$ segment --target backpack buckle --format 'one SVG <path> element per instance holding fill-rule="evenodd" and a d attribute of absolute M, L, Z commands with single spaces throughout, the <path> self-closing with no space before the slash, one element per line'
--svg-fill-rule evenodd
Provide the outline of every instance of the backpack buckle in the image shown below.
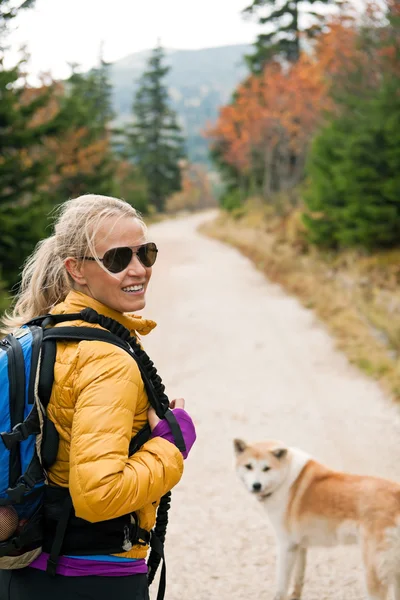
<path fill-rule="evenodd" d="M 18 485 L 13 488 L 7 488 L 7 494 L 13 504 L 21 504 L 24 498 L 25 494 L 31 491 L 32 487 L 23 480 Z"/>
<path fill-rule="evenodd" d="M 150 532 L 139 527 L 138 527 L 135 533 L 135 535 L 133 539 L 133 543 L 142 546 L 146 546 L 150 544 L 151 536 Z"/>
<path fill-rule="evenodd" d="M 18 443 L 23 441 L 27 439 L 31 433 L 25 423 L 19 423 L 14 426 L 11 432 L 2 432 L 0 435 L 6 448 L 9 450 Z"/>
<path fill-rule="evenodd" d="M 151 536 L 151 532 L 148 531 L 140 527 L 138 519 L 136 513 L 131 513 L 131 519 L 130 538 L 132 543 L 136 545 L 145 546 L 149 545 Z"/>
<path fill-rule="evenodd" d="M 5 542 L 0 543 L 0 557 L 8 556 L 11 552 L 14 552 L 19 550 L 20 548 L 17 537 L 16 538 L 15 536 L 10 539 L 5 541 Z"/>

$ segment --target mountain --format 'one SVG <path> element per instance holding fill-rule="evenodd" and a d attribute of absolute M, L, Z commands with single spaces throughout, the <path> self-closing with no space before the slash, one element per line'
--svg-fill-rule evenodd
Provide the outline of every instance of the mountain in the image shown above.
<path fill-rule="evenodd" d="M 198 50 L 166 50 L 166 62 L 171 68 L 166 78 L 172 106 L 178 114 L 180 123 L 187 138 L 187 147 L 190 160 L 194 162 L 207 162 L 208 157 L 207 153 L 208 143 L 201 133 L 209 122 L 215 122 L 219 107 L 227 103 L 239 82 L 243 80 L 247 73 L 243 56 L 251 50 L 251 45 L 232 45 Z M 149 50 L 132 54 L 110 65 L 110 80 L 113 87 L 113 102 L 116 120 L 119 125 L 131 119 L 131 108 L 134 94 L 137 88 L 137 82 L 146 67 L 146 63 L 151 51 Z"/>

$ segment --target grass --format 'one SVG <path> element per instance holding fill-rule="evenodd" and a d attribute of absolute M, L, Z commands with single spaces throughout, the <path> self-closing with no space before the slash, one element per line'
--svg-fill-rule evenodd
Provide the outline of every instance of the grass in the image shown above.
<path fill-rule="evenodd" d="M 280 216 L 256 202 L 251 202 L 233 214 L 221 213 L 217 220 L 202 227 L 202 232 L 209 236 L 233 245 L 249 258 L 272 281 L 280 285 L 289 293 L 297 297 L 305 307 L 314 311 L 336 340 L 338 348 L 346 354 L 350 362 L 378 381 L 395 400 L 400 401 L 400 251 L 384 252 L 368 256 L 353 251 L 336 254 L 322 253 L 308 245 L 301 219 L 301 208 L 293 209 Z"/>

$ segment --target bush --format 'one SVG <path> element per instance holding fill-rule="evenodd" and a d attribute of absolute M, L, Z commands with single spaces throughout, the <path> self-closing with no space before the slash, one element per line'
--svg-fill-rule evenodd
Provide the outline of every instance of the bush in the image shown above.
<path fill-rule="evenodd" d="M 237 189 L 232 189 L 227 191 L 221 196 L 220 200 L 220 204 L 222 208 L 230 212 L 240 209 L 243 205 L 243 199 L 242 195 L 241 190 Z"/>

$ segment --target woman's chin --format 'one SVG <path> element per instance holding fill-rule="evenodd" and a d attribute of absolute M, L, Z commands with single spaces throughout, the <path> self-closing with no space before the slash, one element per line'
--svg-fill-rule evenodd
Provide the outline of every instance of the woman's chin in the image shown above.
<path fill-rule="evenodd" d="M 146 303 L 145 300 L 144 294 L 142 294 L 141 297 L 133 298 L 128 298 L 124 300 L 123 305 L 123 310 L 120 312 L 135 312 L 143 309 L 144 308 Z"/>

